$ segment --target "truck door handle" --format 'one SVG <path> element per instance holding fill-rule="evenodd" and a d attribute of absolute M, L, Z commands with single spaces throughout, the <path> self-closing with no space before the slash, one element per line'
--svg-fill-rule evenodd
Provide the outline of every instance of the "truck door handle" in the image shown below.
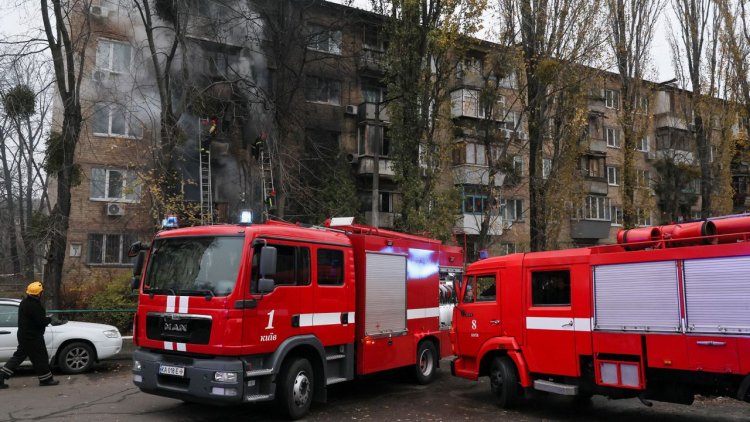
<path fill-rule="evenodd" d="M 573 325 L 573 320 L 571 320 L 567 323 L 562 325 L 561 327 L 572 327 Z"/>
<path fill-rule="evenodd" d="M 500 320 L 491 320 L 489 321 L 491 324 L 498 325 L 500 324 Z"/>
<path fill-rule="evenodd" d="M 473 313 L 471 313 L 467 312 L 462 309 L 460 311 L 461 316 L 468 317 L 473 317 Z"/>
<path fill-rule="evenodd" d="M 0 331 L 0 335 L 5 334 L 10 334 L 10 331 Z"/>
<path fill-rule="evenodd" d="M 708 346 L 721 347 L 726 345 L 726 342 L 720 341 L 697 341 L 696 344 L 699 345 L 704 346 Z"/>

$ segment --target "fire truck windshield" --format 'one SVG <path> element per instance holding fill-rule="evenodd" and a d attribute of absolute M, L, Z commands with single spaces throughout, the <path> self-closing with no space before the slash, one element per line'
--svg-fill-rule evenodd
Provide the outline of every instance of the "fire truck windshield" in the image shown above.
<path fill-rule="evenodd" d="M 153 245 L 144 284 L 144 293 L 154 294 L 217 296 L 228 296 L 232 291 L 236 283 L 244 237 L 218 237 L 206 236 L 204 237 L 174 237 L 156 240 Z"/>

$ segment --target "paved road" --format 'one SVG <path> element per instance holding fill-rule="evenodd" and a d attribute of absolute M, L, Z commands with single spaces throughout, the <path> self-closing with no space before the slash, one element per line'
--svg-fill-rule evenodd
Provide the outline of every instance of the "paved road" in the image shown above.
<path fill-rule="evenodd" d="M 416 386 L 399 373 L 382 375 L 358 381 L 332 386 L 329 392 L 329 404 L 314 407 L 308 417 L 309 421 L 492 421 L 502 420 L 523 421 L 628 421 L 648 422 L 750 421 L 750 404 L 724 399 L 699 400 L 692 407 L 658 403 L 649 409 L 636 400 L 611 401 L 597 396 L 588 408 L 575 408 L 568 398 L 548 396 L 531 400 L 511 411 L 505 411 L 493 406 L 486 379 L 479 382 L 472 382 L 451 377 L 447 369 L 447 362 L 443 362 L 443 369 L 431 386 Z M 58 375 L 61 385 L 54 387 L 39 387 L 31 371 L 24 371 L 9 381 L 10 389 L 0 391 L 0 421 L 140 421 L 271 421 L 279 419 L 272 405 L 255 405 L 226 408 L 216 408 L 191 404 L 141 393 L 131 382 L 130 362 L 126 360 L 103 362 L 94 373 L 75 376 Z"/>

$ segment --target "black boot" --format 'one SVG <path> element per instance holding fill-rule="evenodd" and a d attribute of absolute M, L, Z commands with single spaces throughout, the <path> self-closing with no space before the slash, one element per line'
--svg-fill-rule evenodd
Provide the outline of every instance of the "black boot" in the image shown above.
<path fill-rule="evenodd" d="M 59 381 L 52 378 L 49 378 L 43 381 L 39 381 L 39 385 L 42 386 L 51 386 L 58 385 L 59 383 Z"/>
<path fill-rule="evenodd" d="M 0 389 L 6 389 L 9 387 L 5 382 L 6 377 L 5 376 L 1 371 L 0 373 Z"/>

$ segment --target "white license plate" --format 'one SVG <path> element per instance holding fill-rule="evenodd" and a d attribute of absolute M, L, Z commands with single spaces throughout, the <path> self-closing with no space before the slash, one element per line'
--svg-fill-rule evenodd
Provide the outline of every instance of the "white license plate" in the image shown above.
<path fill-rule="evenodd" d="M 160 365 L 159 369 L 159 373 L 164 375 L 168 375 L 184 377 L 185 373 L 185 368 L 183 367 L 170 366 L 164 365 Z"/>

